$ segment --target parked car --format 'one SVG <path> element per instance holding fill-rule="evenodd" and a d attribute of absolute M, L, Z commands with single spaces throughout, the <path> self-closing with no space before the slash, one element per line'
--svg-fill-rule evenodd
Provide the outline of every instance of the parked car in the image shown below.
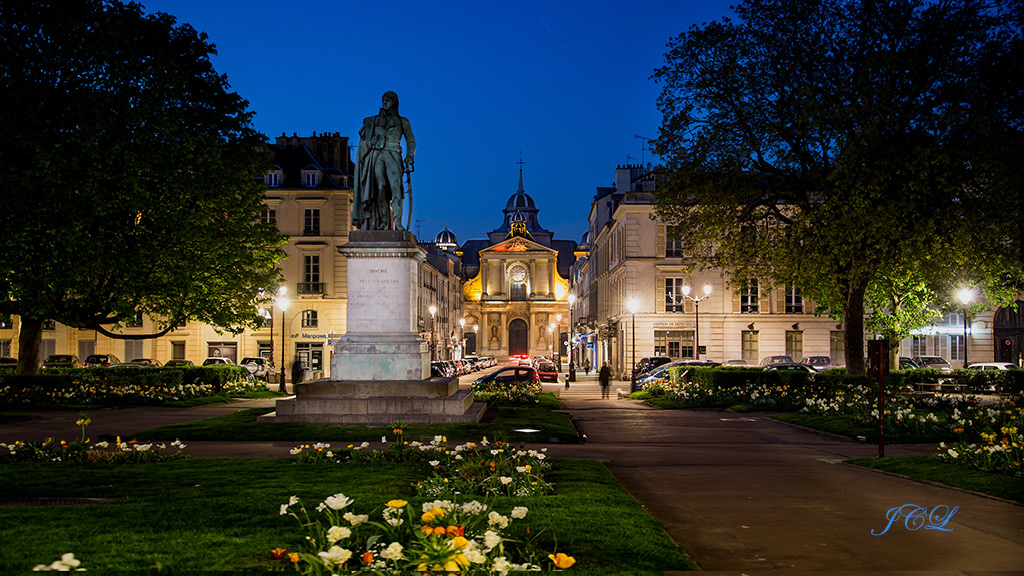
<path fill-rule="evenodd" d="M 672 358 L 665 356 L 655 356 L 653 357 L 643 357 L 637 362 L 633 369 L 633 375 L 637 377 L 650 372 L 660 366 L 672 362 Z"/>
<path fill-rule="evenodd" d="M 725 362 L 725 366 L 747 366 L 749 365 L 747 361 L 743 359 L 730 359 Z"/>
<path fill-rule="evenodd" d="M 979 363 L 971 364 L 967 367 L 968 369 L 989 370 L 1018 370 L 1021 368 L 1014 363 L 1006 362 L 988 362 L 984 363 Z"/>
<path fill-rule="evenodd" d="M 48 356 L 42 364 L 41 368 L 76 368 L 81 367 L 81 363 L 76 355 L 62 354 L 54 354 Z"/>
<path fill-rule="evenodd" d="M 247 368 L 252 375 L 256 378 L 265 380 L 269 375 L 275 372 L 264 357 L 245 357 L 240 361 L 239 365 Z"/>
<path fill-rule="evenodd" d="M 720 363 L 709 360 L 686 359 L 681 361 L 682 364 L 689 366 L 714 367 L 720 366 L 722 364 Z"/>
<path fill-rule="evenodd" d="M 810 365 L 819 371 L 830 368 L 832 364 L 831 357 L 829 356 L 808 356 L 801 359 L 799 363 Z"/>
<path fill-rule="evenodd" d="M 235 364 L 230 358 L 224 357 L 207 357 L 203 362 L 202 366 L 217 366 L 219 365 L 234 366 Z"/>
<path fill-rule="evenodd" d="M 776 356 L 768 356 L 764 358 L 760 361 L 760 366 L 763 367 L 769 366 L 774 364 L 785 363 L 790 364 L 795 363 L 792 357 L 784 355 L 778 355 Z"/>
<path fill-rule="evenodd" d="M 134 365 L 154 367 L 158 367 L 162 365 L 158 360 L 146 358 L 135 358 L 129 362 Z"/>
<path fill-rule="evenodd" d="M 920 368 L 927 369 L 935 369 L 940 370 L 943 372 L 952 372 L 952 367 L 944 358 L 937 356 L 921 356 L 913 358 L 913 362 L 917 364 Z"/>
<path fill-rule="evenodd" d="M 548 361 L 541 361 L 536 364 L 536 369 L 540 381 L 557 382 L 558 376 L 557 366 L 552 362 Z"/>
<path fill-rule="evenodd" d="M 909 357 L 899 357 L 899 369 L 902 370 L 914 369 L 918 369 L 921 367 Z"/>
<path fill-rule="evenodd" d="M 15 368 L 17 364 L 17 360 L 15 358 L 7 357 L 0 357 L 0 368 Z"/>
<path fill-rule="evenodd" d="M 434 361 L 430 363 L 431 367 L 431 377 L 440 377 L 451 378 L 455 376 L 450 366 L 446 363 L 442 361 Z"/>
<path fill-rule="evenodd" d="M 177 367 L 194 366 L 194 364 L 191 360 L 181 359 L 172 359 L 167 361 L 164 365 L 166 367 Z"/>
<path fill-rule="evenodd" d="M 793 362 L 780 362 L 765 366 L 765 371 L 780 371 L 803 372 L 811 374 L 817 374 L 818 372 L 814 367 L 808 364 Z"/>
<path fill-rule="evenodd" d="M 86 357 L 82 364 L 83 367 L 105 367 L 121 363 L 121 360 L 116 355 L 110 354 L 93 354 Z"/>
<path fill-rule="evenodd" d="M 513 366 L 509 367 L 504 367 L 475 380 L 473 384 L 496 383 L 514 383 L 531 381 L 534 383 L 539 383 L 539 376 L 535 368 L 527 366 Z"/>
<path fill-rule="evenodd" d="M 673 368 L 686 366 L 685 361 L 680 360 L 662 364 L 649 372 L 642 374 L 637 377 L 637 385 L 645 384 L 661 380 L 669 380 L 669 370 Z"/>

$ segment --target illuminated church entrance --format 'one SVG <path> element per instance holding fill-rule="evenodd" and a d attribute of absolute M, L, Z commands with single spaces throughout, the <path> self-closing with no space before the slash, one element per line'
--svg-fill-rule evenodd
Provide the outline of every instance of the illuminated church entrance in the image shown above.
<path fill-rule="evenodd" d="M 515 319 L 509 324 L 508 331 L 509 355 L 529 354 L 528 335 L 528 327 L 525 321 L 521 319 Z"/>

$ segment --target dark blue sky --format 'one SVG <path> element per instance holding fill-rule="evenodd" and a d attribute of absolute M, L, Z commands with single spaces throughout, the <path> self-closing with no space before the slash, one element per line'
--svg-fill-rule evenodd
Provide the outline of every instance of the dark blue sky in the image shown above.
<path fill-rule="evenodd" d="M 141 0 L 148 12 L 163 11 L 207 34 L 219 51 L 213 62 L 256 113 L 255 127 L 271 139 L 284 133 L 340 132 L 355 141 L 363 118 L 377 113 L 382 93 L 391 89 L 399 95 L 401 114 L 410 120 L 417 142 L 413 230 L 429 241 L 446 225 L 462 241 L 481 237 L 500 225 L 505 201 L 517 190 L 520 150 L 524 161 L 524 189 L 537 201 L 540 222 L 560 239 L 578 240 L 587 228 L 587 217 L 596 186 L 611 186 L 616 165 L 652 159 L 635 136 L 656 137 L 661 118 L 655 103 L 660 89 L 649 77 L 661 63 L 667 41 L 690 26 L 732 15 L 728 0 L 533 1 L 493 2 L 298 0 Z"/>

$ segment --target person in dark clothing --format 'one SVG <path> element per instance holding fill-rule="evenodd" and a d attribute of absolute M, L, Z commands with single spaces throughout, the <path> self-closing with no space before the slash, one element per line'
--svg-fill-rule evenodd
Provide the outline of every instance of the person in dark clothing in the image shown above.
<path fill-rule="evenodd" d="M 291 372 L 293 391 L 295 386 L 303 380 L 304 370 L 301 362 L 297 356 L 291 366 Z"/>
<path fill-rule="evenodd" d="M 583 365 L 585 372 L 586 375 L 589 375 L 589 371 L 591 368 L 591 363 L 589 357 L 585 359 Z"/>
<path fill-rule="evenodd" d="M 599 382 L 603 399 L 609 399 L 609 392 L 611 372 L 610 368 L 606 362 L 604 362 L 599 372 Z"/>

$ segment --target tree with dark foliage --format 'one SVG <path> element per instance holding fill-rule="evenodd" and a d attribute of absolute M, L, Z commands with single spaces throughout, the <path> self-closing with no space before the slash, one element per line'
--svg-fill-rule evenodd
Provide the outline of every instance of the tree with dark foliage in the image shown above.
<path fill-rule="evenodd" d="M 1013 300 L 1022 269 L 1022 143 L 1022 14 L 1020 0 L 984 2 L 973 0 L 747 0 L 734 8 L 738 21 L 722 20 L 694 27 L 670 41 L 663 66 L 653 76 L 664 87 L 658 102 L 664 120 L 654 148 L 664 161 L 665 181 L 656 199 L 659 216 L 674 226 L 700 266 L 729 269 L 734 281 L 759 277 L 763 284 L 796 284 L 826 312 L 844 322 L 847 367 L 851 373 L 863 373 L 865 298 L 870 291 L 909 283 L 891 281 L 896 276 L 929 282 L 936 294 L 948 298 L 938 286 L 963 283 L 983 288 L 993 303 Z"/>
<path fill-rule="evenodd" d="M 0 313 L 21 316 L 18 372 L 35 371 L 44 319 L 123 338 L 117 329 L 143 313 L 158 322 L 157 338 L 183 321 L 196 320 L 236 332 L 263 322 L 256 310 L 257 295 L 278 283 L 282 238 L 273 225 L 260 222 L 264 188 L 253 179 L 268 170 L 268 157 L 257 150 L 266 140 L 252 128 L 248 103 L 230 89 L 226 77 L 214 71 L 210 58 L 216 51 L 205 35 L 165 14 L 144 14 L 140 5 L 112 0 L 4 0 L 0 8 L 0 172 L 4 179 L 0 215 Z"/>

